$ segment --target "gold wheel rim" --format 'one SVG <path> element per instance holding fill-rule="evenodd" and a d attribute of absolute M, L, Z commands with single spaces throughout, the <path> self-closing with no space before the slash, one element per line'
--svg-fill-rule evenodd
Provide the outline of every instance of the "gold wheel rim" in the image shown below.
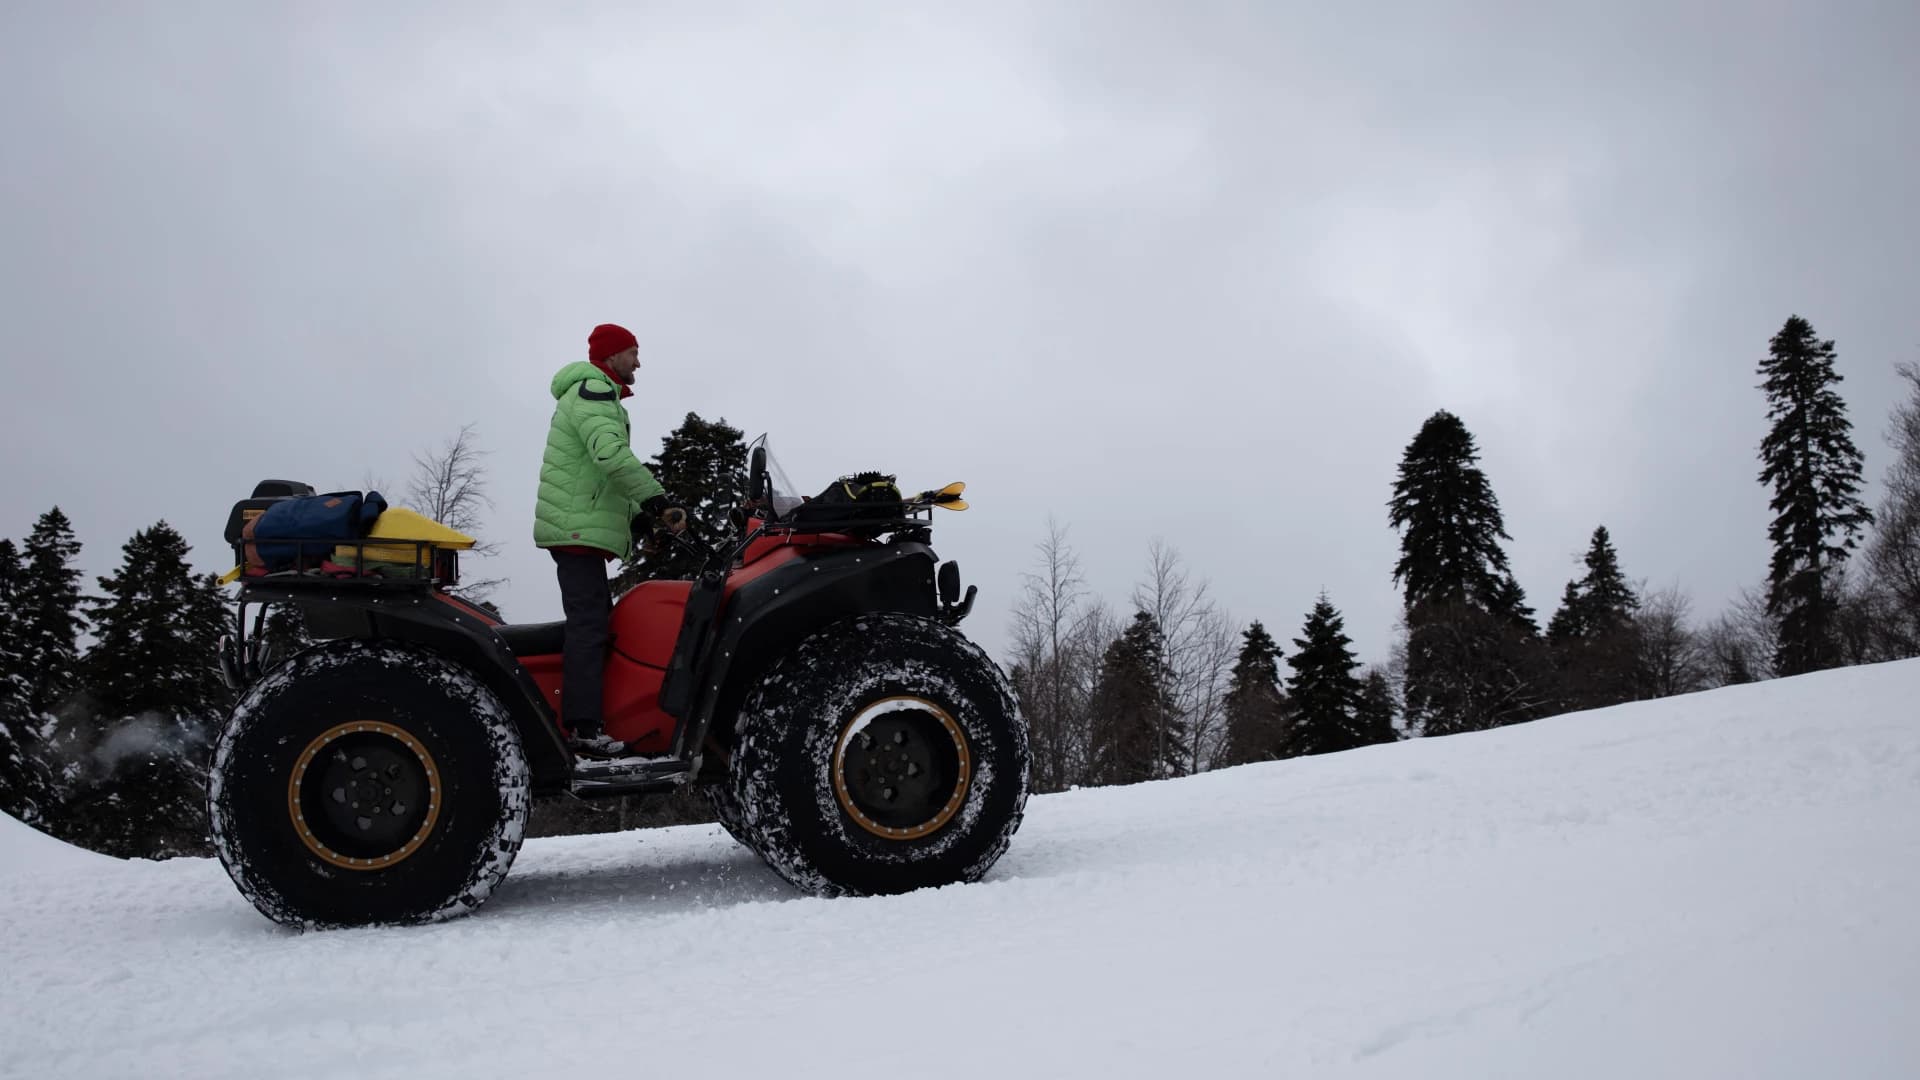
<path fill-rule="evenodd" d="M 950 821 L 965 803 L 971 780 L 971 758 L 964 732 L 948 712 L 937 704 L 919 696 L 899 695 L 877 700 L 864 707 L 844 724 L 837 739 L 831 770 L 836 800 L 843 811 L 864 830 L 883 839 L 909 841 L 932 834 Z M 940 810 L 926 822 L 910 827 L 892 827 L 882 824 L 861 810 L 852 797 L 846 782 L 846 754 L 852 740 L 872 718 L 894 710 L 888 707 L 903 703 L 916 707 L 935 718 L 952 741 L 957 757 L 956 779 L 953 790 Z"/>
<path fill-rule="evenodd" d="M 421 847 L 436 825 L 441 803 L 441 785 L 436 762 L 421 742 L 410 733 L 394 725 L 376 721 L 355 721 L 336 725 L 312 740 L 296 761 L 288 784 L 288 813 L 295 832 L 309 851 L 333 866 L 356 871 L 375 871 L 390 867 L 406 859 Z M 428 793 L 426 814 L 415 832 L 397 849 L 385 855 L 368 858 L 351 857 L 334 851 L 316 836 L 306 819 L 301 797 L 301 787 L 309 767 L 328 745 L 345 736 L 359 733 L 375 733 L 395 739 L 416 756 L 426 775 Z"/>

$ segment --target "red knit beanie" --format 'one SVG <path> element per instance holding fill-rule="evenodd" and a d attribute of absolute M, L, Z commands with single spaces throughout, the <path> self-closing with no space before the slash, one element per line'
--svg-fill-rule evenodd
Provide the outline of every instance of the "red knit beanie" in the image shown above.
<path fill-rule="evenodd" d="M 602 324 L 595 327 L 589 335 L 589 361 L 598 363 L 628 349 L 637 348 L 637 340 L 631 332 L 620 326 L 613 324 Z"/>

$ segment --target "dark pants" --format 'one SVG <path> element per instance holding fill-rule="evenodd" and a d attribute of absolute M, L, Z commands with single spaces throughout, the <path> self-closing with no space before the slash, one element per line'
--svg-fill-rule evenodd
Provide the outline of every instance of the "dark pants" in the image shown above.
<path fill-rule="evenodd" d="M 553 551 L 565 618 L 562 703 L 563 723 L 576 735 L 590 737 L 603 732 L 602 689 L 612 600 L 606 560 L 602 556 Z"/>

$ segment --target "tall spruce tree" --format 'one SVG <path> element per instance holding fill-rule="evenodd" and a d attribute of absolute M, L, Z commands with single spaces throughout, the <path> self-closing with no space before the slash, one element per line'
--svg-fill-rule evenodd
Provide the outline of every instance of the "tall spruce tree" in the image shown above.
<path fill-rule="evenodd" d="M 102 736 L 92 755 L 101 772 L 72 799 L 65 834 L 77 843 L 116 855 L 156 857 L 208 853 L 205 811 L 206 754 L 216 722 L 231 702 L 218 670 L 214 649 L 226 622 L 226 601 L 212 575 L 193 575 L 187 561 L 189 547 L 178 532 L 162 521 L 127 541 L 118 573 L 98 580 L 104 596 L 96 604 L 96 640 L 84 661 L 91 696 L 100 714 Z"/>
<path fill-rule="evenodd" d="M 1634 699 L 1638 683 L 1636 626 L 1634 619 L 1641 603 L 1621 571 L 1618 555 L 1605 526 L 1597 526 L 1584 559 L 1585 576 L 1568 583 L 1561 606 L 1550 623 L 1548 637 L 1562 681 L 1563 708 L 1588 710 Z"/>
<path fill-rule="evenodd" d="M 1495 610 L 1510 565 L 1498 541 L 1508 538 L 1499 504 L 1484 473 L 1476 464 L 1479 456 L 1473 437 L 1458 416 L 1443 410 L 1430 416 L 1404 453 L 1390 502 L 1390 525 L 1402 531 L 1401 554 L 1394 570 L 1394 582 L 1403 585 L 1406 606 L 1411 609 L 1427 602 L 1470 603 L 1484 610 Z"/>
<path fill-rule="evenodd" d="M 54 710 L 80 685 L 78 641 L 87 624 L 82 609 L 81 571 L 73 564 L 81 549 L 68 517 L 56 506 L 39 517 L 23 546 L 24 562 L 16 607 L 27 675 L 29 708 L 37 714 Z"/>
<path fill-rule="evenodd" d="M 29 705 L 29 684 L 25 668 L 24 644 L 15 605 L 22 575 L 19 552 L 11 540 L 0 539 L 0 811 L 30 824 L 38 824 L 55 803 L 53 781 L 41 755 L 42 750 Z"/>
<path fill-rule="evenodd" d="M 670 498 L 689 513 L 689 535 L 711 544 L 731 531 L 726 513 L 744 499 L 747 478 L 748 456 L 742 431 L 727 424 L 724 418 L 711 422 L 690 411 L 679 427 L 663 438 L 661 452 L 647 464 Z M 698 559 L 671 545 L 654 554 L 646 554 L 627 565 L 615 579 L 615 593 L 623 592 L 642 581 L 692 579 L 701 570 Z"/>
<path fill-rule="evenodd" d="M 1293 723 L 1287 741 L 1286 756 L 1335 752 L 1363 745 L 1360 718 L 1363 685 L 1353 673 L 1360 665 L 1351 650 L 1351 640 L 1344 632 L 1344 619 L 1323 592 L 1305 621 L 1301 637 L 1294 639 L 1295 652 L 1286 661 L 1293 672 L 1286 682 Z"/>
<path fill-rule="evenodd" d="M 1771 340 L 1769 357 L 1760 364 L 1772 427 L 1760 446 L 1761 482 L 1772 486 L 1770 540 L 1773 545 L 1766 609 L 1780 627 L 1774 667 L 1783 676 L 1836 667 L 1842 660 L 1835 624 L 1841 571 L 1862 530 L 1873 521 L 1870 511 L 1859 497 L 1863 459 L 1851 438 L 1845 403 L 1834 387 L 1843 379 L 1835 369 L 1834 341 L 1819 341 L 1808 321 L 1795 314 Z"/>
<path fill-rule="evenodd" d="M 1128 784 L 1180 774 L 1186 732 L 1182 724 L 1166 719 L 1176 713 L 1163 633 L 1152 615 L 1138 611 L 1128 628 L 1106 649 L 1093 705 L 1094 724 L 1091 773 L 1095 784 Z"/>
<path fill-rule="evenodd" d="M 1579 584 L 1588 632 L 1612 632 L 1628 626 L 1641 603 L 1622 572 L 1617 554 L 1605 525 L 1601 525 L 1594 530 L 1584 562 L 1587 573 Z"/>
<path fill-rule="evenodd" d="M 1280 686 L 1279 664 L 1282 654 L 1280 647 L 1261 622 L 1255 620 L 1243 633 L 1243 643 L 1232 670 L 1224 709 L 1226 729 L 1221 755 L 1222 764 L 1232 766 L 1280 757 L 1286 710 L 1286 700 Z"/>
<path fill-rule="evenodd" d="M 1476 464 L 1479 455 L 1472 436 L 1458 417 L 1443 410 L 1429 418 L 1405 451 L 1390 501 L 1390 524 L 1401 532 L 1401 554 L 1394 570 L 1394 581 L 1403 586 L 1408 627 L 1406 705 L 1410 726 L 1421 734 L 1442 734 L 1486 728 L 1533 718 L 1542 711 L 1544 695 L 1532 612 L 1499 544 L 1507 535 L 1498 502 L 1483 471 Z"/>

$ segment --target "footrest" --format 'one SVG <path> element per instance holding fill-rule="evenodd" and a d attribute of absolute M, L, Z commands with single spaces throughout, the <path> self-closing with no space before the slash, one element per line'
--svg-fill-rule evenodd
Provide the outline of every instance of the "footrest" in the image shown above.
<path fill-rule="evenodd" d="M 574 763 L 571 786 L 575 795 L 583 797 L 664 791 L 683 785 L 692 777 L 689 762 L 674 756 L 643 756 L 635 755 L 605 759 L 579 758 Z"/>

